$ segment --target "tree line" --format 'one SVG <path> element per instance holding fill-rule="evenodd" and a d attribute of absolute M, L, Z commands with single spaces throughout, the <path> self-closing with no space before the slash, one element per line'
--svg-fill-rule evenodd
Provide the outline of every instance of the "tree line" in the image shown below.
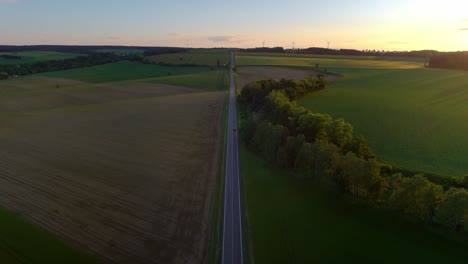
<path fill-rule="evenodd" d="M 449 52 L 445 53 L 440 53 L 432 57 L 429 63 L 429 67 L 437 68 L 454 69 L 464 70 L 468 70 L 468 52 Z"/>
<path fill-rule="evenodd" d="M 347 49 L 334 49 L 328 48 L 314 47 L 293 49 L 285 49 L 282 47 L 258 47 L 256 48 L 241 49 L 238 51 L 245 52 L 257 52 L 284 53 L 288 53 L 293 52 L 299 54 L 308 54 L 331 55 L 340 55 L 363 56 L 372 56 L 395 57 L 407 57 L 428 58 L 442 53 L 435 50 L 427 50 L 405 51 L 397 51 L 373 50 L 365 49 L 367 50 Z"/>
<path fill-rule="evenodd" d="M 399 172 L 394 172 L 390 167 L 379 162 L 363 136 L 354 136 L 352 125 L 343 119 L 335 119 L 326 114 L 316 113 L 297 105 L 296 100 L 326 87 L 326 79 L 319 77 L 313 77 L 302 80 L 267 80 L 250 83 L 243 88 L 239 96 L 239 102 L 242 120 L 241 135 L 248 147 L 278 166 L 291 170 L 297 175 L 312 179 L 315 184 L 327 189 L 348 193 L 360 200 L 364 200 L 376 206 L 396 210 L 415 217 L 425 222 L 441 224 L 453 230 L 468 232 L 468 193 L 465 188 L 459 188 L 452 186 L 444 186 L 430 181 L 422 173 L 408 177 Z"/>

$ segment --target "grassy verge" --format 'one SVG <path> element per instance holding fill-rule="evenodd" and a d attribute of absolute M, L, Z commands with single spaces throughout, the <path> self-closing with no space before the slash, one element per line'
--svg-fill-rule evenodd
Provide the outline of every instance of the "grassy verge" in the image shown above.
<path fill-rule="evenodd" d="M 228 125 L 229 89 L 226 90 L 225 102 L 223 112 L 223 122 L 222 127 L 223 139 L 220 148 L 221 148 L 220 153 L 221 155 L 219 161 L 219 170 L 216 187 L 212 213 L 212 226 L 210 234 L 209 250 L 208 255 L 208 263 L 213 264 L 219 263 L 220 261 L 222 249 L 222 236 L 223 218 L 224 196 L 224 181 L 226 166 L 225 162 L 226 160 L 227 127 Z M 224 85 L 225 87 L 229 87 L 229 78 L 225 78 Z"/>
<path fill-rule="evenodd" d="M 16 215 L 4 209 L 0 209 L 0 262 L 3 263 L 97 263 L 96 260 L 82 254 L 66 245 L 56 237 L 33 225 L 28 223 Z"/>
<path fill-rule="evenodd" d="M 253 257 L 256 264 L 267 263 L 429 263 L 465 263 L 468 258 L 468 239 L 464 237 L 439 233 L 426 226 L 411 222 L 392 213 L 351 203 L 336 193 L 323 193 L 307 179 L 298 178 L 286 171 L 275 168 L 241 145 L 240 152 L 241 174 L 247 204 L 248 216 L 251 227 L 251 243 L 255 253 Z"/>

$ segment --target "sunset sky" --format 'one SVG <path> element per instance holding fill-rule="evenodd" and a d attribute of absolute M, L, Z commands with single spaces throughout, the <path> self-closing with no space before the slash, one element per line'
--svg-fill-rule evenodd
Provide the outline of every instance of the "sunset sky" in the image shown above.
<path fill-rule="evenodd" d="M 137 0 L 0 0 L 0 45 L 58 44 L 168 46 L 213 47 L 259 47 L 265 41 L 265 46 L 282 46 L 290 49 L 294 41 L 296 48 L 315 47 L 326 47 L 329 40 L 331 48 L 344 48 L 390 50 L 409 50 L 432 49 L 449 51 L 458 50 L 468 50 L 468 1 L 454 0 L 437 1 L 401 0 L 386 1 L 368 0 L 341 1 L 333 0 L 322 1 L 304 0 L 279 1 L 241 0 L 230 1 L 222 0 L 173 0 L 169 1 Z"/>

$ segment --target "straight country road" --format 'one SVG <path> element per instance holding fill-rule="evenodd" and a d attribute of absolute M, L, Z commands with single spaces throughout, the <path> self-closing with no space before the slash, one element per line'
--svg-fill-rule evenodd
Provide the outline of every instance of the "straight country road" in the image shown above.
<path fill-rule="evenodd" d="M 224 210 L 223 236 L 222 255 L 222 264 L 243 264 L 242 228 L 242 224 L 240 194 L 239 164 L 238 159 L 237 117 L 236 104 L 236 93 L 234 75 L 233 69 L 235 65 L 233 52 L 231 52 L 230 79 L 229 105 L 228 116 L 227 142 L 226 153 L 225 191 Z"/>

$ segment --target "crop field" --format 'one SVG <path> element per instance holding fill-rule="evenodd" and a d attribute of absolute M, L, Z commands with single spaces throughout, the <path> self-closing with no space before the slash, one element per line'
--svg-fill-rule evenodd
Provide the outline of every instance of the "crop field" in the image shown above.
<path fill-rule="evenodd" d="M 225 50 L 195 50 L 193 51 L 186 52 L 167 54 L 157 55 L 151 56 L 147 58 L 150 62 L 158 64 L 186 65 L 194 65 L 213 66 L 217 66 L 219 60 L 220 65 L 223 66 L 224 64 L 228 65 L 230 61 L 230 55 L 229 51 Z"/>
<path fill-rule="evenodd" d="M 78 57 L 79 56 L 83 56 L 83 54 L 73 53 L 58 52 L 38 51 L 24 51 L 22 52 L 0 52 L 0 55 L 9 55 L 20 56 L 22 59 L 8 59 L 0 57 L 0 65 L 17 64 L 25 64 L 36 63 L 51 60 L 60 60 Z"/>
<path fill-rule="evenodd" d="M 302 100 L 300 104 L 316 112 L 327 113 L 337 118 L 342 117 L 349 121 L 354 127 L 357 135 L 363 134 L 366 138 L 379 158 L 395 166 L 448 176 L 461 176 L 468 173 L 468 125 L 466 118 L 468 114 L 468 72 L 423 68 L 423 64 L 409 59 L 378 61 L 374 59 L 338 59 L 306 57 L 283 57 L 249 56 L 239 55 L 237 61 L 244 65 L 281 65 L 314 67 L 317 62 L 320 68 L 327 67 L 328 71 L 338 73 L 343 76 L 327 88 Z"/>
<path fill-rule="evenodd" d="M 172 76 L 168 76 L 160 77 L 152 79 L 145 79 L 144 81 L 148 82 L 152 82 L 173 85 L 181 86 L 190 87 L 201 89 L 216 90 L 224 90 L 228 87 L 229 77 L 229 71 L 224 69 L 220 70 L 213 70 L 191 74 Z"/>
<path fill-rule="evenodd" d="M 124 61 L 120 61 L 118 62 L 82 68 L 38 74 L 38 76 L 44 76 L 58 78 L 62 78 L 78 80 L 86 82 L 93 82 L 98 83 L 120 81 L 168 76 L 198 73 L 199 72 L 210 71 L 209 67 L 179 67 L 144 64 L 136 62 Z"/>
<path fill-rule="evenodd" d="M 300 56 L 297 54 L 271 54 L 271 55 L 260 53 L 240 53 L 236 55 L 236 61 L 237 65 L 242 66 L 297 66 L 314 67 L 319 66 L 318 69 L 323 70 L 327 69 L 328 71 L 341 73 L 338 69 L 347 68 L 357 69 L 362 68 L 369 69 L 380 68 L 405 69 L 420 68 L 424 66 L 425 60 L 417 60 L 413 58 L 387 58 L 379 59 L 375 57 L 368 57 L 356 58 L 356 56 L 342 56 L 320 55 L 304 55 Z"/>
<path fill-rule="evenodd" d="M 225 95 L 224 91 L 210 91 L 164 84 L 136 81 L 86 83 L 81 81 L 41 76 L 31 76 L 3 81 L 0 85 L 0 145 L 0 205 L 58 237 L 73 247 L 95 256 L 103 262 L 138 263 L 183 263 L 202 262 L 206 260 L 211 217 L 210 213 L 217 176 L 218 155 L 222 125 L 221 121 Z M 0 242 L 0 255 L 9 250 Z M 1 241 L 9 237 L 0 233 Z"/>
<path fill-rule="evenodd" d="M 248 249 L 249 263 L 263 264 L 280 263 L 465 263 L 468 258 L 468 240 L 464 237 L 444 234 L 445 231 L 432 230 L 418 223 L 414 223 L 390 213 L 347 203 L 346 197 L 337 197 L 335 193 L 324 194 L 305 179 L 295 177 L 271 165 L 243 147 L 239 151 L 244 196 L 245 216 L 248 220 Z"/>
<path fill-rule="evenodd" d="M 245 66 L 239 68 L 237 74 L 237 83 L 238 87 L 243 87 L 247 84 L 254 81 L 273 79 L 278 80 L 283 78 L 288 79 L 297 79 L 299 80 L 310 77 L 315 77 L 319 74 L 325 75 L 325 78 L 330 82 L 336 81 L 339 77 L 339 75 L 327 74 L 322 73 L 310 68 L 296 67 L 298 68 L 290 67 L 266 66 Z"/>

